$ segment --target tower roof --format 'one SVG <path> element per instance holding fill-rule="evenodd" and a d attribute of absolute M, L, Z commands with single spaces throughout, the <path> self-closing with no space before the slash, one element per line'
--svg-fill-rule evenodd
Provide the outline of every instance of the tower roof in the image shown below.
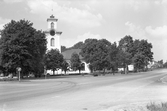
<path fill-rule="evenodd" d="M 54 15 L 51 15 L 50 18 L 47 19 L 47 23 L 49 21 L 57 21 L 59 20 L 55 18 Z"/>

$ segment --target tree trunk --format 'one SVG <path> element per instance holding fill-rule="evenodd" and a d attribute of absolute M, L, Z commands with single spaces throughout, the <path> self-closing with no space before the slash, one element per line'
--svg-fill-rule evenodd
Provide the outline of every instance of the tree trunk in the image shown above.
<path fill-rule="evenodd" d="M 53 70 L 53 75 L 55 75 L 55 70 Z"/>
<path fill-rule="evenodd" d="M 79 68 L 79 73 L 80 75 L 81 71 Z"/>
<path fill-rule="evenodd" d="M 127 74 L 127 64 L 125 64 L 124 70 L 124 74 Z"/>
<path fill-rule="evenodd" d="M 115 75 L 115 69 L 113 67 L 112 70 L 113 75 Z"/>
<path fill-rule="evenodd" d="M 105 67 L 103 70 L 103 77 L 105 74 Z"/>

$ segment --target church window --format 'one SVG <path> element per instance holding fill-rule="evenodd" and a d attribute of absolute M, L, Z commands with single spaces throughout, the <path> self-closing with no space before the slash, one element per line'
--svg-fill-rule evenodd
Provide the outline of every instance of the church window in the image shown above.
<path fill-rule="evenodd" d="M 51 25 L 51 29 L 54 29 L 54 23 L 52 21 Z"/>
<path fill-rule="evenodd" d="M 51 38 L 51 46 L 55 46 L 55 39 L 53 38 Z"/>

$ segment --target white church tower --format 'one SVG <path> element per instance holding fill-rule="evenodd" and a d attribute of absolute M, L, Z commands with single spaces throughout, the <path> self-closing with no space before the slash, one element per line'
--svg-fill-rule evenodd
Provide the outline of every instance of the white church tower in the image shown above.
<path fill-rule="evenodd" d="M 61 53 L 60 37 L 60 35 L 63 33 L 59 31 L 57 29 L 57 23 L 58 19 L 57 19 L 52 15 L 51 14 L 50 18 L 47 19 L 48 27 L 48 28 L 45 32 L 47 40 L 47 50 L 56 49 L 58 49 L 60 52 Z"/>

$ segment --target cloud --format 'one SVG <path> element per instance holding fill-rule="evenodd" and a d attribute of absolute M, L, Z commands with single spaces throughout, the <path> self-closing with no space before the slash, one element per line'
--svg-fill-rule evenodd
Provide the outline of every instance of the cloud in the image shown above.
<path fill-rule="evenodd" d="M 0 30 L 2 30 L 4 25 L 10 21 L 9 19 L 4 19 L 0 17 Z"/>
<path fill-rule="evenodd" d="M 15 3 L 22 2 L 24 0 L 2 0 L 6 3 Z"/>
<path fill-rule="evenodd" d="M 124 24 L 129 27 L 129 31 L 133 32 L 135 30 L 136 26 L 132 23 L 130 23 L 129 21 Z"/>
<path fill-rule="evenodd" d="M 126 21 L 125 26 L 129 27 L 128 28 L 127 35 L 131 35 L 134 39 L 144 39 L 148 40 L 148 42 L 152 43 L 153 47 L 152 51 L 154 52 L 154 59 L 156 60 L 161 59 L 166 60 L 166 50 L 167 44 L 166 46 L 167 41 L 166 36 L 167 38 L 167 26 L 165 25 L 161 27 L 152 28 L 151 26 L 147 26 L 143 28 L 134 24 L 135 23 L 127 22 Z"/>
<path fill-rule="evenodd" d="M 87 39 L 89 38 L 94 39 L 98 39 L 98 40 L 103 38 L 98 34 L 92 34 L 91 32 L 87 32 L 87 33 L 82 34 L 84 35 L 79 35 L 75 38 L 61 38 L 61 45 L 68 47 L 70 47 L 79 42 L 83 42 Z"/>
<path fill-rule="evenodd" d="M 167 0 L 162 0 L 162 3 L 166 3 L 167 5 Z"/>
<path fill-rule="evenodd" d="M 152 28 L 151 26 L 148 26 L 145 28 L 146 32 L 152 36 L 160 38 L 166 38 L 167 36 L 167 26 L 165 25 L 161 27 Z"/>
<path fill-rule="evenodd" d="M 144 39 L 148 38 L 147 39 L 149 38 L 154 39 L 158 39 L 156 38 L 161 39 L 167 39 L 167 25 L 165 25 L 161 27 L 152 28 L 151 26 L 147 26 L 143 28 L 141 28 L 141 27 L 134 24 L 128 21 L 128 22 L 125 23 L 125 26 L 128 26 L 128 33 L 140 38 L 146 38 Z"/>
<path fill-rule="evenodd" d="M 143 10 L 144 8 L 144 10 L 148 8 L 150 4 L 150 1 L 144 0 L 129 0 L 127 1 L 128 5 L 129 5 L 136 11 Z"/>
<path fill-rule="evenodd" d="M 98 13 L 96 14 L 91 13 L 89 10 L 85 9 L 86 10 L 82 9 L 82 10 L 77 8 L 66 5 L 59 5 L 58 2 L 51 0 L 28 0 L 27 2 L 30 9 L 30 12 L 34 14 L 38 14 L 42 16 L 45 16 L 49 14 L 54 13 L 54 14 L 57 18 L 69 23 L 74 24 L 72 25 L 77 25 L 85 27 L 93 27 L 100 26 L 101 24 L 102 19 L 103 19 L 102 15 Z M 51 10 L 53 7 L 53 12 L 51 12 Z"/>
<path fill-rule="evenodd" d="M 126 32 L 127 34 L 125 35 L 131 35 L 133 37 L 134 35 L 134 38 L 139 39 L 146 39 L 146 34 L 144 29 L 143 29 L 139 26 L 135 25 L 135 24 L 128 21 L 129 22 L 124 23 L 126 24 L 124 25 L 128 27 L 128 31 Z"/>
<path fill-rule="evenodd" d="M 167 5 L 167 0 L 158 0 L 153 2 L 156 4 L 159 5 L 161 4 L 162 5 Z"/>

